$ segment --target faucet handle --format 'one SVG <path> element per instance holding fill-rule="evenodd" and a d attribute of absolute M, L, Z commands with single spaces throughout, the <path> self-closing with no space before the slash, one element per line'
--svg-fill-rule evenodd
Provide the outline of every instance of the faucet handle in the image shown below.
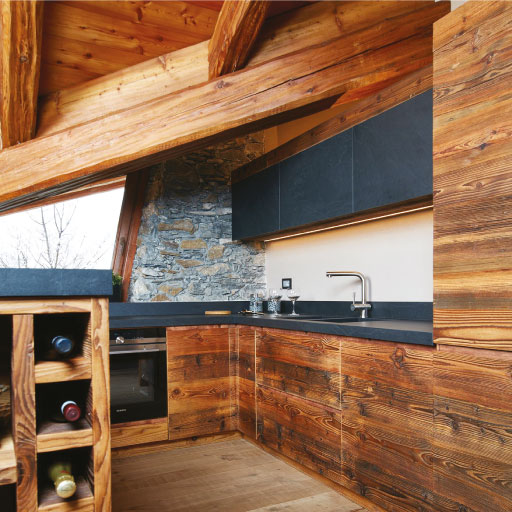
<path fill-rule="evenodd" d="M 352 303 L 350 307 L 351 311 L 355 311 L 356 307 L 355 301 L 356 293 L 357 292 L 353 292 L 353 299 Z"/>

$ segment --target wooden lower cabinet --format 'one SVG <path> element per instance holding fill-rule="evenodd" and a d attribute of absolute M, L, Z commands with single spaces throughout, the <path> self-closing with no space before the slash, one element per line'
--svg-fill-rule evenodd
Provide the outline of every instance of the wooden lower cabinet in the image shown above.
<path fill-rule="evenodd" d="M 341 474 L 341 411 L 326 406 L 310 400 L 305 400 L 291 394 L 278 391 L 274 389 L 258 385 L 257 390 L 257 415 L 258 441 L 310 469 L 331 480 L 339 483 Z"/>
<path fill-rule="evenodd" d="M 512 505 L 512 353 L 452 346 L 431 347 L 382 341 L 263 328 L 207 326 L 169 330 L 169 420 L 171 440 L 235 430 L 373 502 L 380 509 L 391 512 L 511 512 Z"/>
<path fill-rule="evenodd" d="M 262 443 L 301 464 L 336 482 L 340 482 L 341 428 L 340 376 L 340 338 L 326 335 L 265 328 L 256 332 L 256 383 L 257 439 Z"/>
<path fill-rule="evenodd" d="M 230 353 L 231 336 L 235 334 L 235 329 L 225 326 L 202 326 L 198 327 L 173 327 L 167 329 L 169 440 L 173 440 L 237 430 L 236 371 L 236 360 L 231 362 Z"/>
<path fill-rule="evenodd" d="M 256 339 L 256 383 L 334 408 L 340 408 L 340 338 L 335 336 L 294 331 L 264 328 L 258 331 Z"/>
<path fill-rule="evenodd" d="M 433 474 L 432 469 L 433 395 L 432 362 L 434 350 L 430 347 L 351 338 L 341 338 L 342 445 L 342 484 L 387 510 L 396 511 L 432 511 Z"/>
<path fill-rule="evenodd" d="M 241 326 L 236 331 L 236 353 L 238 385 L 238 429 L 245 435 L 252 439 L 256 439 L 256 384 L 255 380 L 256 376 L 255 360 L 256 340 L 259 335 L 260 329 L 256 329 L 251 327 Z"/>

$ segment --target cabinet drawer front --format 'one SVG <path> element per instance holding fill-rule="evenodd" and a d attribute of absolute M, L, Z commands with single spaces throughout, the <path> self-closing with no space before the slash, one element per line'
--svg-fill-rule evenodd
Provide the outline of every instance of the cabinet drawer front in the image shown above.
<path fill-rule="evenodd" d="M 256 346 L 256 367 L 257 383 L 332 407 L 341 408 L 340 393 L 340 366 L 341 362 L 339 338 L 327 335 L 272 329 L 264 329 L 257 335 Z"/>

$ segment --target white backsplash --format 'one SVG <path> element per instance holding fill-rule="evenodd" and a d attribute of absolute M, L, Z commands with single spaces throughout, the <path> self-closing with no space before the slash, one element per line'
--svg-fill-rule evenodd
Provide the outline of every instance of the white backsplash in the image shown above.
<path fill-rule="evenodd" d="M 301 289 L 302 295 L 300 300 L 352 300 L 352 293 L 357 292 L 356 299 L 360 301 L 360 282 L 357 278 L 337 277 L 329 279 L 325 275 L 326 271 L 353 270 L 363 272 L 368 278 L 369 301 L 433 301 L 433 211 L 428 210 L 313 234 L 268 243 L 266 247 L 266 272 L 268 287 L 281 287 L 281 278 L 292 277 L 294 286 Z"/>

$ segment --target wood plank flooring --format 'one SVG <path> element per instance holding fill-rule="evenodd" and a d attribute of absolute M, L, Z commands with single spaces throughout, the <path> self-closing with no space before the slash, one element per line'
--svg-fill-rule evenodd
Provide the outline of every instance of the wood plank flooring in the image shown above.
<path fill-rule="evenodd" d="M 367 512 L 363 508 L 337 493 L 322 483 L 306 475 L 246 441 L 239 439 L 212 444 L 180 448 L 160 452 L 114 459 L 112 470 L 113 494 L 113 512 L 277 512 Z"/>

